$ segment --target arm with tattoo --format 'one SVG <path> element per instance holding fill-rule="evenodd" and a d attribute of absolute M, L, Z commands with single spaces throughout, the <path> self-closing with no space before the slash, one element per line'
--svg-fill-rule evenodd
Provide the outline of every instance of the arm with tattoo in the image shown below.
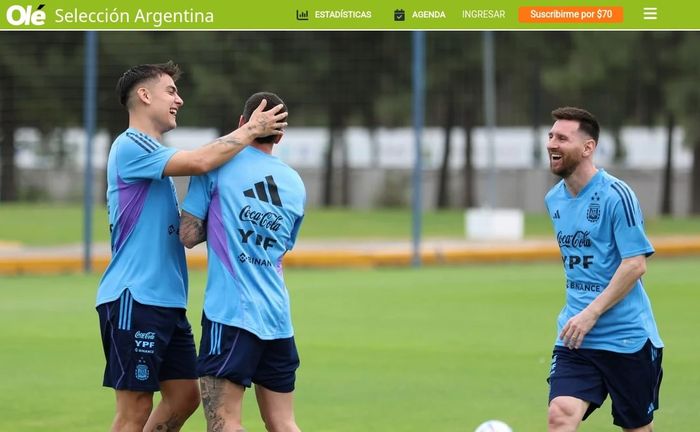
<path fill-rule="evenodd" d="M 180 239 L 184 246 L 191 248 L 200 243 L 206 240 L 206 222 L 196 217 L 185 211 L 182 211 L 180 225 Z"/>
<path fill-rule="evenodd" d="M 253 112 L 250 121 L 230 133 L 194 150 L 181 150 L 173 154 L 168 161 L 163 171 L 163 176 L 176 176 L 199 175 L 210 171 L 220 166 L 232 158 L 258 137 L 283 134 L 283 130 L 288 124 L 284 121 L 288 112 L 280 112 L 284 106 L 281 104 L 267 111 L 263 111 L 267 102 L 263 100 L 258 108 Z"/>

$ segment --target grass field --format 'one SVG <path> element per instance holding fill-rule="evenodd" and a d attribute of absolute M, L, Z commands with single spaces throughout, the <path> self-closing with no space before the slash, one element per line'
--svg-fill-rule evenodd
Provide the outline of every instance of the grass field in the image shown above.
<path fill-rule="evenodd" d="M 5 241 L 19 242 L 28 245 L 52 245 L 81 242 L 83 238 L 83 209 L 78 205 L 16 204 L 4 204 L 0 205 L 0 242 Z M 301 234 L 301 239 L 362 238 L 378 240 L 387 239 L 409 239 L 411 232 L 411 212 L 407 209 L 357 210 L 310 208 L 307 212 Z M 441 237 L 462 238 L 464 234 L 464 212 L 461 210 L 427 211 L 423 216 L 423 236 L 428 237 Z M 662 218 L 646 221 L 647 230 L 650 235 L 686 235 L 690 233 L 700 234 L 700 217 L 693 218 Z M 532 214 L 525 217 L 525 234 L 529 237 L 552 236 L 551 223 L 546 215 Z M 100 206 L 94 209 L 93 224 L 93 239 L 98 242 L 109 242 L 106 209 Z"/>
<path fill-rule="evenodd" d="M 483 419 L 498 418 L 510 423 L 516 432 L 540 432 L 545 430 L 547 386 L 545 382 L 555 330 L 555 317 L 563 303 L 563 278 L 560 263 L 398 269 L 325 271 L 291 270 L 287 272 L 298 344 L 302 361 L 297 383 L 296 408 L 299 425 L 308 432 L 373 431 L 472 431 Z M 0 277 L 0 369 L 3 373 L 0 382 L 0 431 L 106 431 L 113 415 L 113 392 L 100 386 L 103 364 L 94 299 L 98 276 L 69 275 L 50 277 Z M 696 311 L 699 303 L 697 259 L 651 259 L 645 281 L 666 346 L 664 354 L 665 372 L 656 429 L 677 432 L 696 430 L 700 401 L 696 394 L 700 384 L 700 338 Z M 204 273 L 192 273 L 190 319 L 198 334 Z M 583 426 L 583 431 L 613 431 L 608 403 Z M 245 403 L 245 421 L 249 431 L 263 431 L 251 393 Z M 203 417 L 200 409 L 185 427 L 184 431 L 204 431 Z"/>

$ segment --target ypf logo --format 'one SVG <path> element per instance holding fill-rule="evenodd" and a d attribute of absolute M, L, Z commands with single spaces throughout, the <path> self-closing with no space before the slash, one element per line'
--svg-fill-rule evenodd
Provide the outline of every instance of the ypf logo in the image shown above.
<path fill-rule="evenodd" d="M 6 14 L 6 18 L 9 24 L 15 26 L 28 26 L 30 25 L 41 26 L 45 24 L 46 14 L 42 9 L 45 5 L 41 3 L 34 11 L 32 5 L 25 6 L 17 5 L 13 5 L 8 8 Z"/>

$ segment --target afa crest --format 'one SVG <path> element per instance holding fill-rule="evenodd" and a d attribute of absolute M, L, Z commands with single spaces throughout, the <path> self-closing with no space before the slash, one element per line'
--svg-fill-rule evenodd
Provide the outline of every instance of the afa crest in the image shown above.
<path fill-rule="evenodd" d="M 149 370 L 147 365 L 145 364 L 137 364 L 135 372 L 135 376 L 137 380 L 144 381 L 148 379 L 149 377 Z"/>
<path fill-rule="evenodd" d="M 599 220 L 600 216 L 600 205 L 596 203 L 591 203 L 588 208 L 587 213 L 587 220 L 591 222 L 596 222 Z"/>

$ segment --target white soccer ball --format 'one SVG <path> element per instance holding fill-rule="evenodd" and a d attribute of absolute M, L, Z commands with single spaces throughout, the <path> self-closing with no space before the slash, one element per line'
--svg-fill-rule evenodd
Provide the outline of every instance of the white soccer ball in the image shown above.
<path fill-rule="evenodd" d="M 513 430 L 505 423 L 501 421 L 497 420 L 489 420 L 479 425 L 474 432 L 513 432 Z"/>

